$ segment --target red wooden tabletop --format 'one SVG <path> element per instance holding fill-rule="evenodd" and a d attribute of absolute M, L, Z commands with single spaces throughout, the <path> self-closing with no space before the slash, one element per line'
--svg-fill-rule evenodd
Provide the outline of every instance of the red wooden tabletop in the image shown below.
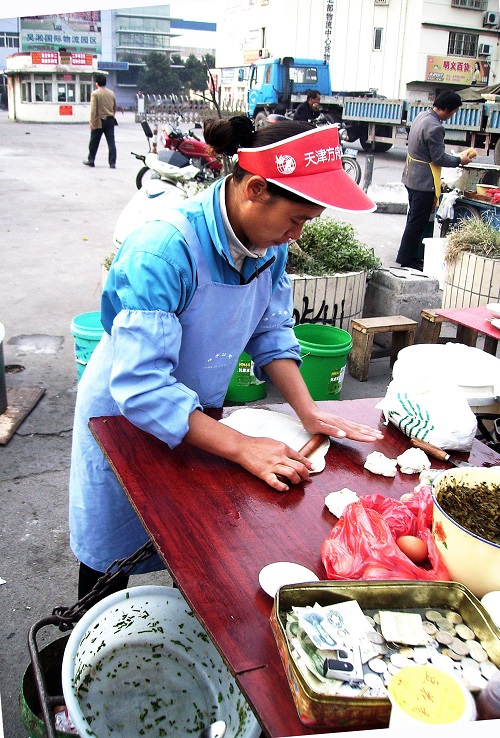
<path fill-rule="evenodd" d="M 264 565 L 277 561 L 289 561 L 305 565 L 324 580 L 325 572 L 320 557 L 320 548 L 336 520 L 323 504 L 327 493 L 348 487 L 360 495 L 377 493 L 396 498 L 415 487 L 417 476 L 397 473 L 395 478 L 375 476 L 363 468 L 367 454 L 376 449 L 392 459 L 409 447 L 409 440 L 392 425 L 384 428 L 380 411 L 375 409 L 376 399 L 319 403 L 347 418 L 383 428 L 385 438 L 372 444 L 332 439 L 325 471 L 285 493 L 278 493 L 237 465 L 184 444 L 173 450 L 154 437 L 138 429 L 122 416 L 90 419 L 90 427 L 184 596 L 220 651 L 243 690 L 267 736 L 307 735 L 319 731 L 306 728 L 299 720 L 269 622 L 272 600 L 259 586 L 258 575 Z M 498 463 L 500 456 L 480 442 L 475 441 L 469 459 L 473 464 Z M 268 409 L 292 413 L 287 405 L 272 405 Z M 433 468 L 448 468 L 445 462 L 433 461 Z M 224 415 L 231 413 L 236 408 L 225 408 Z"/>
<path fill-rule="evenodd" d="M 493 317 L 486 307 L 480 306 L 481 307 L 446 309 L 436 309 L 437 314 L 444 317 L 451 322 L 461 325 L 496 339 L 500 341 L 500 330 L 494 327 L 490 322 Z"/>

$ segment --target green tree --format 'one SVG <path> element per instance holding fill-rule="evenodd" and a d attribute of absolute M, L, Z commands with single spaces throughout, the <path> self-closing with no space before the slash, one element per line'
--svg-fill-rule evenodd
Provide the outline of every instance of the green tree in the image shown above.
<path fill-rule="evenodd" d="M 181 78 L 184 84 L 185 90 L 191 90 L 197 92 L 202 92 L 208 88 L 207 70 L 202 60 L 201 62 L 194 54 L 190 54 L 184 65 L 184 69 L 181 73 Z"/>
<path fill-rule="evenodd" d="M 182 83 L 178 72 L 181 70 L 173 69 L 168 55 L 155 51 L 151 51 L 145 58 L 145 68 L 141 69 L 138 78 L 138 87 L 144 92 L 148 94 L 158 94 L 162 95 L 179 94 L 181 91 Z"/>

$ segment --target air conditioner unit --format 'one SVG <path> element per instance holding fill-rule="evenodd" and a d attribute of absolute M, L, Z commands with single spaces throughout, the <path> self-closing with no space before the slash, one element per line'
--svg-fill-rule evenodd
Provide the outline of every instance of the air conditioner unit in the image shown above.
<path fill-rule="evenodd" d="M 270 56 L 269 50 L 264 48 L 260 48 L 262 49 L 259 49 L 259 57 L 262 58 L 269 58 Z"/>
<path fill-rule="evenodd" d="M 495 12 L 487 11 L 483 13 L 483 27 L 496 27 L 500 25 L 500 12 Z"/>
<path fill-rule="evenodd" d="M 374 0 L 374 5 L 385 5 L 385 6 L 389 5 L 389 0 Z"/>
<path fill-rule="evenodd" d="M 487 56 L 491 55 L 491 44 L 481 43 L 478 47 L 478 55 L 483 56 Z"/>

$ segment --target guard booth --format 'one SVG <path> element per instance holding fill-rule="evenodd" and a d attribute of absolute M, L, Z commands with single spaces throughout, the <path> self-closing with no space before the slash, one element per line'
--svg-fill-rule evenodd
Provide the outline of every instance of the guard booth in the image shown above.
<path fill-rule="evenodd" d="M 91 94 L 95 86 L 95 73 L 107 74 L 98 69 L 97 55 L 83 53 L 67 53 L 55 51 L 32 51 L 17 53 L 7 57 L 5 73 L 8 79 L 8 113 L 10 119 L 23 122 L 64 123 L 88 123 L 89 119 Z"/>

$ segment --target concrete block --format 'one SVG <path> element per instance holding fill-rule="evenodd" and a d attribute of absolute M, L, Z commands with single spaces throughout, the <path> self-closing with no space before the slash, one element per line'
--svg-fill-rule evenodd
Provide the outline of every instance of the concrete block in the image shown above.
<path fill-rule="evenodd" d="M 396 315 L 401 315 L 421 323 L 421 309 L 441 307 L 441 295 L 438 280 L 425 275 L 420 271 L 409 268 L 388 268 L 374 271 L 372 277 L 368 283 L 364 302 L 363 317 L 374 317 Z M 375 338 L 376 343 L 386 349 L 391 348 L 391 333 L 380 333 Z"/>
<path fill-rule="evenodd" d="M 367 188 L 367 195 L 377 204 L 377 213 L 387 213 L 406 214 L 408 207 L 408 198 L 406 189 L 402 183 L 399 182 L 380 185 L 372 184 Z"/>

